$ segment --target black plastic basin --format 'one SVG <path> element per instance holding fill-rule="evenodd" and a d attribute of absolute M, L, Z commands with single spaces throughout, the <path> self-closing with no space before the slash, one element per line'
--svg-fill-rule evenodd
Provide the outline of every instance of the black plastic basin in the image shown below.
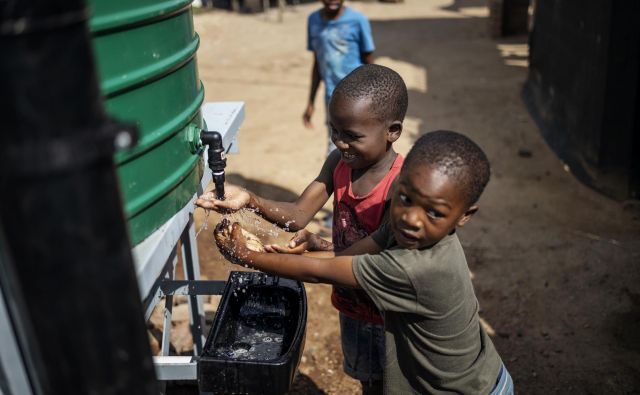
<path fill-rule="evenodd" d="M 198 364 L 199 390 L 205 392 L 232 394 L 281 394 L 289 390 L 302 354 L 304 344 L 307 306 L 305 289 L 301 282 L 257 272 L 231 272 L 224 291 L 218 310 Z"/>

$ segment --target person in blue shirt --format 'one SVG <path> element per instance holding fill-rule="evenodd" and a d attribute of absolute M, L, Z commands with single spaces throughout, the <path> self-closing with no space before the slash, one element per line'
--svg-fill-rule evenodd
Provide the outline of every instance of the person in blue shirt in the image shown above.
<path fill-rule="evenodd" d="M 314 53 L 314 61 L 312 71 L 309 99 L 303 115 L 304 126 L 312 128 L 311 118 L 314 112 L 314 104 L 317 91 L 321 80 L 325 85 L 325 104 L 327 109 L 332 92 L 339 81 L 356 68 L 366 63 L 373 63 L 373 53 L 375 48 L 370 25 L 366 16 L 344 5 L 344 0 L 322 0 L 323 7 L 309 15 L 307 29 L 307 48 Z M 327 155 L 336 147 L 331 140 L 331 132 L 329 129 Z"/>

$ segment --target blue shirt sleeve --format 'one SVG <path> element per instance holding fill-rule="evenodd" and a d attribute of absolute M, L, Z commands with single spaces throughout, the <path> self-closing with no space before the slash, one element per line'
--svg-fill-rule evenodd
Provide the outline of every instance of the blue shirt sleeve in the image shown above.
<path fill-rule="evenodd" d="M 360 35 L 361 49 L 361 53 L 369 53 L 374 52 L 375 48 L 370 24 L 367 18 L 364 17 L 360 19 Z"/>
<path fill-rule="evenodd" d="M 307 49 L 310 51 L 314 51 L 311 38 L 311 27 L 313 23 L 313 14 L 310 14 L 308 18 L 307 19 Z"/>

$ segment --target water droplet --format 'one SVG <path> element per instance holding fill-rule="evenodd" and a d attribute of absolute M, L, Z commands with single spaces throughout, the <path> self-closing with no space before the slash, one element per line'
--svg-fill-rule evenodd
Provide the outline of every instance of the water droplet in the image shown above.
<path fill-rule="evenodd" d="M 200 228 L 197 232 L 195 236 L 196 239 L 203 230 L 208 229 L 208 220 L 211 210 L 207 209 L 205 209 L 205 216 L 203 220 L 203 222 Z"/>

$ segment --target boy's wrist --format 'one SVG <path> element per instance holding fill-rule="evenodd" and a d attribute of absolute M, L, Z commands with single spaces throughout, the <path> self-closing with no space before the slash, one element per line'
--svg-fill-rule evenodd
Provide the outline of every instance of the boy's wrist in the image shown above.
<path fill-rule="evenodd" d="M 246 190 L 249 196 L 249 200 L 246 206 L 248 208 L 253 210 L 257 210 L 259 213 L 261 210 L 260 205 L 258 201 L 258 197 L 255 195 L 250 191 Z"/>
<path fill-rule="evenodd" d="M 245 259 L 243 263 L 245 266 L 254 270 L 259 270 L 263 271 L 272 265 L 270 260 L 274 254 L 270 254 L 265 252 L 260 252 L 247 249 L 247 251 L 245 255 Z"/>
<path fill-rule="evenodd" d="M 317 251 L 332 251 L 334 250 L 333 245 L 332 243 L 322 238 L 318 235 L 317 234 L 313 234 L 310 240 L 310 250 Z"/>

